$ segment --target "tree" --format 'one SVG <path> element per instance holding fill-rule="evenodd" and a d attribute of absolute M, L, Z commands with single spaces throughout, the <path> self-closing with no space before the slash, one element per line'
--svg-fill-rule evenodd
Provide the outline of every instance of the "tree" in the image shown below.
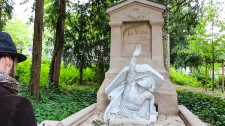
<path fill-rule="evenodd" d="M 31 95 L 35 97 L 38 101 L 40 98 L 39 86 L 40 80 L 40 73 L 41 61 L 42 43 L 42 38 L 43 20 L 43 14 L 44 0 L 36 0 L 35 11 L 34 29 L 33 47 L 32 56 L 32 60 L 31 77 Z"/>
<path fill-rule="evenodd" d="M 109 16 L 106 12 L 106 9 L 112 5 L 119 2 L 119 0 L 91 0 L 86 3 L 74 3 L 71 5 L 74 9 L 72 9 L 68 19 L 68 26 L 66 32 L 66 41 L 63 55 L 63 59 L 66 64 L 74 64 L 79 70 L 80 76 L 79 83 L 83 85 L 83 70 L 88 67 L 91 68 L 95 67 L 97 72 L 98 77 L 96 77 L 100 83 L 104 78 L 104 74 L 107 69 L 109 65 L 109 55 L 110 45 L 109 36 L 110 32 L 109 21 Z"/>
<path fill-rule="evenodd" d="M 69 29 L 67 29 L 66 34 L 66 38 L 67 42 L 65 43 L 64 54 L 64 60 L 66 64 L 74 64 L 78 67 L 80 76 L 79 83 L 82 84 L 83 84 L 83 71 L 86 67 L 91 66 L 91 61 L 92 57 L 91 46 L 90 42 L 88 39 L 88 27 L 89 19 L 87 14 L 90 10 L 89 11 L 88 5 L 89 3 L 82 4 L 76 3 L 74 3 L 74 5 L 76 10 L 72 13 L 70 15 L 68 19 L 68 21 Z"/>
<path fill-rule="evenodd" d="M 52 84 L 53 87 L 57 89 L 58 87 L 59 78 L 60 72 L 61 59 L 62 55 L 62 51 L 64 43 L 64 24 L 66 9 L 66 0 L 60 0 L 59 7 L 60 5 L 58 12 L 58 18 L 56 26 L 56 32 L 54 48 L 53 55 L 50 68 L 49 74 L 50 84 Z"/>
<path fill-rule="evenodd" d="M 44 17 L 44 34 L 43 38 L 44 37 L 43 41 L 45 46 L 43 48 L 44 53 L 46 53 L 52 55 L 53 55 L 54 47 L 56 32 L 56 27 L 58 16 L 59 5 L 59 1 L 57 0 L 47 0 L 43 1 L 45 2 L 44 4 L 46 5 L 44 9 L 45 16 Z M 50 55 L 44 57 L 50 58 L 53 58 L 48 56 Z M 53 59 L 49 59 L 51 60 Z"/>
<path fill-rule="evenodd" d="M 195 29 L 196 34 L 193 35 L 189 37 L 190 39 L 191 45 L 190 43 L 191 48 L 190 51 L 192 54 L 197 53 L 199 53 L 203 59 L 204 58 L 206 60 L 210 60 L 208 59 L 215 60 L 220 58 L 224 58 L 224 56 L 222 57 L 220 56 L 225 54 L 225 48 L 224 50 L 225 43 L 224 45 L 225 35 L 225 31 L 223 28 L 223 27 L 225 24 L 224 19 L 221 18 L 221 16 L 220 12 L 223 12 L 223 6 L 225 6 L 221 4 L 217 1 L 210 0 L 205 6 L 203 10 L 204 14 L 204 16 L 200 19 L 200 23 Z M 212 90 L 214 90 L 214 63 L 212 63 Z"/>
<path fill-rule="evenodd" d="M 90 32 L 87 34 L 90 34 L 90 38 L 89 38 L 93 45 L 92 47 L 93 53 L 93 59 L 96 70 L 96 74 L 97 72 L 99 82 L 101 82 L 103 81 L 106 70 L 108 70 L 109 64 L 110 54 L 110 27 L 108 23 L 109 23 L 109 16 L 106 11 L 106 9 L 110 7 L 113 4 L 120 2 L 119 0 L 115 1 L 96 0 L 92 0 L 90 3 L 90 10 L 91 8 L 90 15 L 90 24 L 89 22 L 90 27 L 88 32 Z"/>
<path fill-rule="evenodd" d="M 191 48 L 190 52 L 193 53 L 200 52 L 201 56 L 202 57 L 208 59 L 212 59 L 212 60 L 220 58 L 225 58 L 220 56 L 223 55 L 224 55 L 225 51 L 224 47 L 225 33 L 224 34 L 225 29 L 223 29 L 225 22 L 223 18 L 219 18 L 222 16 L 218 13 L 222 12 L 223 6 L 219 4 L 214 1 L 210 0 L 209 3 L 206 4 L 203 10 L 204 14 L 200 20 L 200 22 L 195 29 L 194 28 L 196 34 L 189 36 L 191 47 Z"/>
<path fill-rule="evenodd" d="M 12 14 L 13 6 L 14 2 L 11 0 L 0 0 L 0 31 L 2 31 L 4 27 L 5 26 L 7 21 L 12 18 Z"/>
<path fill-rule="evenodd" d="M 191 55 L 188 53 L 189 47 L 189 41 L 187 37 L 188 36 L 194 34 L 193 29 L 194 28 L 196 27 L 199 22 L 199 16 L 201 16 L 201 11 L 202 5 L 203 4 L 198 1 L 186 0 L 172 0 L 168 1 L 162 0 L 158 0 L 163 3 L 166 4 L 166 8 L 167 8 L 164 16 L 165 22 L 163 29 L 163 31 L 165 35 L 169 34 L 169 43 L 170 51 L 169 49 L 170 55 L 170 63 L 178 67 L 186 67 L 191 64 L 192 59 L 198 59 L 200 55 Z M 195 65 L 195 66 L 199 64 L 199 62 Z"/>
<path fill-rule="evenodd" d="M 25 24 L 19 19 L 17 18 L 19 17 L 14 16 L 7 24 L 4 29 L 6 31 L 11 35 L 14 41 L 16 46 L 20 53 L 25 53 L 25 54 L 27 53 L 23 51 L 25 50 L 30 46 L 31 46 L 32 42 L 31 44 L 31 36 L 30 36 L 32 32 L 28 27 L 30 26 L 29 24 Z"/>

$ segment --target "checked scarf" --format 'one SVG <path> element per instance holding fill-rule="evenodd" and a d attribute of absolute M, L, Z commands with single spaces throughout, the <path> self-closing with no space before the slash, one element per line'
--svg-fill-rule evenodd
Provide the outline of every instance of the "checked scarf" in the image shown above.
<path fill-rule="evenodd" d="M 10 91 L 11 93 L 18 94 L 18 83 L 15 79 L 8 75 L 4 73 L 0 72 L 0 85 L 4 86 L 4 87 Z"/>

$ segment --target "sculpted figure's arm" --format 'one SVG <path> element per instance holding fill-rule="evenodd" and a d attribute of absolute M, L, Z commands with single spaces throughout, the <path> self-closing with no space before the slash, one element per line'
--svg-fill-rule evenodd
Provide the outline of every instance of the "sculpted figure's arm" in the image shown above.
<path fill-rule="evenodd" d="M 141 46 L 139 45 L 137 45 L 132 57 L 132 58 L 130 62 L 129 67 L 127 78 L 127 82 L 128 84 L 132 82 L 134 79 L 135 67 L 136 63 L 136 59 L 139 55 L 140 57 L 141 51 Z"/>

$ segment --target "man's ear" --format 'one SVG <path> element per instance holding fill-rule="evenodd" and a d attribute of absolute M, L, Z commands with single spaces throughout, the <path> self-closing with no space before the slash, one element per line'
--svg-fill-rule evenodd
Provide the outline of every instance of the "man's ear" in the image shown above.
<path fill-rule="evenodd" d="M 6 64 L 8 69 L 12 69 L 13 63 L 13 61 L 11 57 L 9 56 L 4 57 L 6 58 Z"/>
<path fill-rule="evenodd" d="M 13 65 L 13 60 L 10 58 L 9 65 L 11 69 Z"/>

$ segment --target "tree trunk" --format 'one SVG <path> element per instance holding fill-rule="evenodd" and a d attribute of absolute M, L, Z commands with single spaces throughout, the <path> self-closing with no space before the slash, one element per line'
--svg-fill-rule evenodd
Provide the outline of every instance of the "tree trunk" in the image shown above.
<path fill-rule="evenodd" d="M 98 81 L 99 79 L 100 82 L 98 83 L 102 83 L 103 79 L 104 81 L 105 75 L 105 70 L 104 72 L 105 68 L 104 61 L 102 55 L 100 58 L 99 56 L 98 65 L 98 69 L 97 67 L 98 71 L 97 69 L 97 75 L 99 75 Z"/>
<path fill-rule="evenodd" d="M 82 54 L 81 58 L 81 62 L 79 68 L 80 79 L 79 82 L 80 85 L 83 85 L 83 77 L 84 63 L 84 58 Z"/>
<path fill-rule="evenodd" d="M 83 85 L 83 67 L 80 67 L 79 69 L 80 77 L 79 84 L 82 85 Z"/>
<path fill-rule="evenodd" d="M 40 73 L 41 61 L 42 43 L 42 37 L 43 19 L 43 12 L 44 0 L 36 0 L 35 14 L 34 29 L 33 45 L 32 58 L 31 78 L 31 95 L 35 97 L 38 101 L 40 98 L 39 86 L 40 80 Z"/>
<path fill-rule="evenodd" d="M 60 0 L 60 8 L 58 12 L 59 16 L 57 21 L 56 32 L 56 39 L 54 47 L 54 51 L 51 63 L 49 74 L 50 83 L 53 89 L 58 89 L 59 78 L 60 72 L 60 66 L 61 62 L 62 52 L 64 41 L 64 22 L 65 18 L 66 4 L 66 0 Z"/>

